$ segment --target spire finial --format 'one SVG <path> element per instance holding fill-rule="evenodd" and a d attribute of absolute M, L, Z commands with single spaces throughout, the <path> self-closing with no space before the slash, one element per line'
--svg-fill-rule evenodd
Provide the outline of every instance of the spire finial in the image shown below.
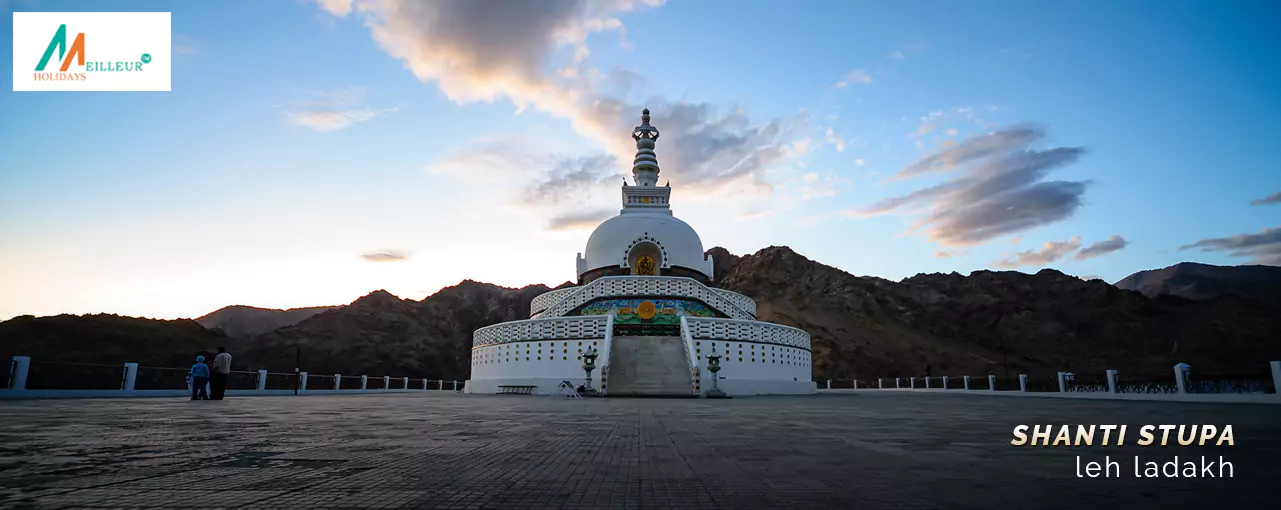
<path fill-rule="evenodd" d="M 654 151 L 655 143 L 660 135 L 659 130 L 650 124 L 650 112 L 648 108 L 643 108 L 640 125 L 634 128 L 632 136 L 638 146 L 633 167 L 633 174 L 638 186 L 654 187 L 656 183 L 659 170 L 657 159 Z"/>

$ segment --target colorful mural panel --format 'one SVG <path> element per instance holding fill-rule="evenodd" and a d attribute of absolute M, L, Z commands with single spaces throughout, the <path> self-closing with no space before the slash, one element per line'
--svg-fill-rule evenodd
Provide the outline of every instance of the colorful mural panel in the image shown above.
<path fill-rule="evenodd" d="M 599 315 L 614 314 L 614 324 L 680 324 L 680 316 L 703 317 L 719 317 L 714 310 L 700 302 L 692 300 L 676 299 L 623 298 L 601 300 L 588 303 L 579 310 L 578 315 Z"/>

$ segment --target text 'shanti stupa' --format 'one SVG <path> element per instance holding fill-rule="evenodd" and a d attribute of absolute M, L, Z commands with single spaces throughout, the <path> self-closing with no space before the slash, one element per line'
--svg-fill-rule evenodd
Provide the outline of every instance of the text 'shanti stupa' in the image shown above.
<path fill-rule="evenodd" d="M 660 131 L 651 125 L 649 111 L 644 109 L 641 124 L 632 131 L 638 149 L 632 169 L 635 185 L 623 184 L 621 213 L 597 226 L 577 260 L 578 286 L 550 291 L 532 299 L 530 319 L 497 324 L 475 331 L 467 392 L 496 393 L 504 386 L 536 387 L 532 392 L 545 395 L 559 390 L 563 380 L 579 386 L 585 381 L 584 354 L 598 354 L 593 384 L 603 395 L 700 395 L 716 386 L 728 394 L 812 394 L 810 335 L 796 328 L 757 321 L 755 301 L 745 296 L 710 286 L 714 269 L 712 259 L 705 255 L 699 235 L 687 224 L 673 216 L 670 207 L 671 186 L 656 186 L 660 170 L 655 150 Z M 719 379 L 714 386 L 708 364 L 711 354 L 719 364 Z"/>

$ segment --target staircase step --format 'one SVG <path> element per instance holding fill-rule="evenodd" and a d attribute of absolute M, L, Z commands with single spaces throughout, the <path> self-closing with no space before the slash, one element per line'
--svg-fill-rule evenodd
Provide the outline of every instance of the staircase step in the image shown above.
<path fill-rule="evenodd" d="M 610 368 L 608 394 L 612 396 L 660 396 L 693 397 L 692 381 L 685 355 L 683 340 L 679 337 L 652 337 L 616 336 L 611 343 L 610 354 Z"/>

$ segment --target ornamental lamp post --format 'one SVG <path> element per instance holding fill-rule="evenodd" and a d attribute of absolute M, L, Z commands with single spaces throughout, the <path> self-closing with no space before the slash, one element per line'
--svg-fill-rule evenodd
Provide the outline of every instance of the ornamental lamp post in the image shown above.
<path fill-rule="evenodd" d="M 596 393 L 596 390 L 592 388 L 592 380 L 591 373 L 596 367 L 595 363 L 598 356 L 596 349 L 592 347 L 589 347 L 582 355 L 584 362 L 582 367 L 585 371 L 586 375 L 586 380 L 584 388 L 584 394 L 592 394 Z"/>
<path fill-rule="evenodd" d="M 719 378 L 718 373 L 721 368 L 719 364 L 722 356 L 717 353 L 713 344 L 711 353 L 707 357 L 707 369 L 712 375 L 713 385 L 711 389 L 707 390 L 705 396 L 709 398 L 727 398 L 726 393 L 719 388 L 718 381 Z"/>

